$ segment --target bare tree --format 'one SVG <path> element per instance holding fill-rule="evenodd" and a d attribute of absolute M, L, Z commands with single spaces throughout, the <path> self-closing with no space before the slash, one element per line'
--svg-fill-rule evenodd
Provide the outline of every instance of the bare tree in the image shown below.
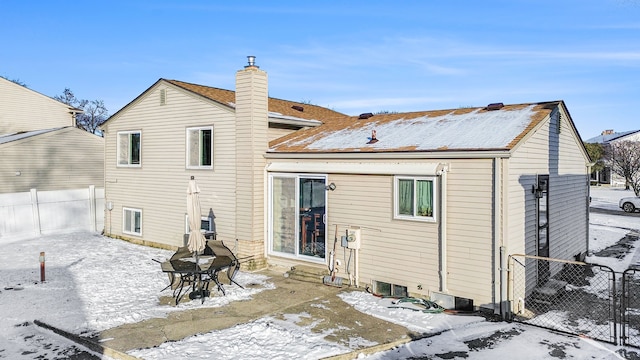
<path fill-rule="evenodd" d="M 78 105 L 79 101 L 75 96 L 72 91 L 68 88 L 64 88 L 63 94 L 52 97 L 56 100 L 66 104 L 74 107 Z"/>
<path fill-rule="evenodd" d="M 11 79 L 5 76 L 0 75 L 0 77 L 1 77 L 12 82 L 22 86 L 26 88 L 28 88 L 27 84 L 18 79 Z"/>
<path fill-rule="evenodd" d="M 62 95 L 55 96 L 54 99 L 64 103 L 68 105 L 73 106 L 84 111 L 84 114 L 78 114 L 76 118 L 76 123 L 77 127 L 85 130 L 91 133 L 96 134 L 100 125 L 105 122 L 108 117 L 108 111 L 102 100 L 92 100 L 92 101 L 76 98 L 72 91 L 68 88 L 65 88 Z"/>
<path fill-rule="evenodd" d="M 82 104 L 83 106 L 84 113 L 78 115 L 76 120 L 78 127 L 80 127 L 91 133 L 96 134 L 97 131 L 100 125 L 105 122 L 108 117 L 108 112 L 102 100 L 93 100 Z"/>
<path fill-rule="evenodd" d="M 636 196 L 640 196 L 640 141 L 621 141 L 608 144 L 607 149 L 607 159 L 612 168 L 612 171 L 625 179 L 625 188 L 627 189 L 632 188 Z"/>

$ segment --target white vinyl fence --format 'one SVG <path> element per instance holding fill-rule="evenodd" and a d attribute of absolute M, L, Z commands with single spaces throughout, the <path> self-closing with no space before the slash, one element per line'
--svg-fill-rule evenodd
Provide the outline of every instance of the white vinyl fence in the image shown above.
<path fill-rule="evenodd" d="M 93 185 L 83 189 L 48 191 L 38 191 L 32 188 L 31 192 L 0 194 L 0 239 L 17 238 L 84 230 L 101 232 L 104 227 L 104 188 L 97 188 Z"/>

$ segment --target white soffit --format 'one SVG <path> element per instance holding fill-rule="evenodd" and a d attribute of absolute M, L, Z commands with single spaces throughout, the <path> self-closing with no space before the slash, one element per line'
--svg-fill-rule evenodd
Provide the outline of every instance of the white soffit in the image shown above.
<path fill-rule="evenodd" d="M 436 163 L 391 163 L 387 162 L 381 163 L 345 162 L 272 162 L 267 165 L 267 171 L 272 172 L 322 173 L 343 174 L 360 174 L 383 175 L 414 175 L 431 176 L 440 175 L 442 170 L 446 168 L 446 164 Z"/>

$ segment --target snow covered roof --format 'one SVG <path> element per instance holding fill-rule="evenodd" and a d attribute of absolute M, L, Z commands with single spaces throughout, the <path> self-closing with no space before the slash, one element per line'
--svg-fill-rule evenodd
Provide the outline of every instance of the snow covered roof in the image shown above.
<path fill-rule="evenodd" d="M 339 121 L 328 122 L 318 127 L 299 131 L 270 142 L 270 153 L 289 152 L 312 153 L 335 152 L 461 151 L 510 150 L 529 131 L 537 125 L 562 103 L 561 101 L 552 102 L 506 105 L 494 111 L 486 107 L 390 114 L 354 117 Z"/>

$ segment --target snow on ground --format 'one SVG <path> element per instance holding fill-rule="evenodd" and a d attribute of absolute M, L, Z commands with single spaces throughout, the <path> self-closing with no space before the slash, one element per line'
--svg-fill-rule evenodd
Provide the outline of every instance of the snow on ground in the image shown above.
<path fill-rule="evenodd" d="M 90 233 L 75 233 L 43 236 L 25 240 L 0 242 L 0 359 L 46 359 L 72 357 L 79 350 L 70 341 L 32 324 L 36 319 L 74 333 L 88 335 L 109 328 L 154 317 L 164 317 L 170 312 L 193 308 L 222 306 L 228 302 L 251 298 L 252 294 L 274 288 L 263 275 L 240 272 L 236 280 L 242 284 L 257 284 L 251 288 L 227 287 L 227 296 L 206 298 L 203 305 L 199 301 L 183 302 L 176 306 L 159 304 L 157 295 L 168 283 L 167 276 L 160 272 L 154 259 L 165 260 L 173 252 L 136 245 Z M 342 299 L 358 310 L 432 336 L 390 350 L 358 358 L 377 359 L 402 359 L 411 357 L 485 359 L 505 358 L 536 359 L 554 357 L 604 359 L 624 358 L 625 353 L 637 356 L 637 351 L 578 337 L 565 335 L 517 323 L 490 322 L 481 317 L 423 313 L 405 309 L 389 308 L 391 299 L 381 299 L 359 291 L 342 293 Z M 154 348 L 131 351 L 131 355 L 146 359 L 205 359 L 210 357 L 236 359 L 315 359 L 350 352 L 350 348 L 325 340 L 326 333 L 319 334 L 312 331 L 313 325 L 299 326 L 300 320 L 307 314 L 289 314 L 285 321 L 268 317 L 227 329 L 191 337 Z M 590 239 L 591 261 L 623 269 L 634 261 L 634 250 L 622 259 L 599 258 L 593 254 L 617 242 L 633 229 L 640 232 L 640 218 L 591 213 Z M 631 195 L 632 191 L 593 187 L 591 206 L 623 212 L 616 207 L 619 198 Z M 39 255 L 45 251 L 46 282 L 40 283 Z M 353 346 L 373 346 L 362 339 L 353 339 Z"/>

